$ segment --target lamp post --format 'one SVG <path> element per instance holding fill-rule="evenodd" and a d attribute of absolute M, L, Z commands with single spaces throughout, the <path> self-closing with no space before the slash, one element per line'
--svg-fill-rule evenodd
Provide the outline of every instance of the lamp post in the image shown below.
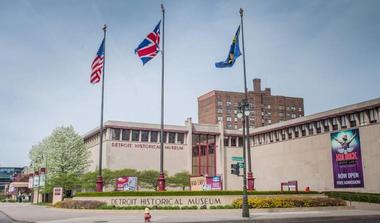
<path fill-rule="evenodd" d="M 245 132 L 245 118 L 247 113 L 246 108 L 246 104 L 244 99 L 242 102 L 243 103 L 239 103 L 238 108 L 238 112 L 237 116 L 242 120 L 243 130 L 243 194 L 242 213 L 242 217 L 246 217 L 249 218 L 249 212 L 248 201 L 247 190 L 246 163 L 246 150 L 247 138 Z M 248 114 L 249 116 L 249 112 L 248 110 Z"/>
<path fill-rule="evenodd" d="M 251 153 L 250 149 L 249 130 L 250 127 L 249 122 L 249 109 L 245 110 L 248 111 L 248 115 L 246 116 L 245 117 L 246 133 L 248 140 L 247 146 L 248 164 L 248 190 L 250 190 L 250 191 L 254 189 L 252 169 L 251 168 Z M 243 15 L 244 11 L 241 7 L 240 9 L 241 23 L 242 40 L 242 44 L 243 52 L 242 50 L 243 57 L 243 61 L 244 81 L 244 103 L 247 109 L 249 104 L 248 101 L 248 94 L 246 78 L 246 72 L 245 53 L 244 34 L 243 19 Z"/>

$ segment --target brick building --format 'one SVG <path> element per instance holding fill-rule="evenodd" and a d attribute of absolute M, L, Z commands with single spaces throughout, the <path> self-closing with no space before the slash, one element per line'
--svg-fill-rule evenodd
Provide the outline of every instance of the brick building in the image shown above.
<path fill-rule="evenodd" d="M 251 113 L 250 116 L 250 127 L 259 127 L 304 116 L 304 107 L 303 98 L 294 97 L 278 96 L 271 95 L 271 89 L 267 88 L 261 90 L 261 79 L 253 79 L 253 91 L 248 91 L 248 99 L 250 106 Z M 231 92 L 214 90 L 198 97 L 198 122 L 201 124 L 215 124 L 221 121 L 226 129 L 240 129 L 242 126 L 241 120 L 237 116 L 237 109 L 238 103 L 244 99 L 244 93 L 238 92 Z"/>

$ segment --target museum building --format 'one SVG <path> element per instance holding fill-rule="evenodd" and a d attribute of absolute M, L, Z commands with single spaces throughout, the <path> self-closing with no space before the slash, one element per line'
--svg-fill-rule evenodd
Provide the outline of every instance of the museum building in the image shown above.
<path fill-rule="evenodd" d="M 380 98 L 367 101 L 311 115 L 301 117 L 261 127 L 250 129 L 250 136 L 252 171 L 255 179 L 255 189 L 260 191 L 267 190 L 280 190 L 281 183 L 291 181 L 297 181 L 299 190 L 303 190 L 308 186 L 311 190 L 320 191 L 343 190 L 380 193 L 380 173 L 378 164 L 380 163 Z M 181 171 L 187 171 L 195 176 L 205 175 L 212 176 L 220 175 L 223 181 L 223 190 L 240 190 L 242 186 L 242 178 L 231 173 L 231 164 L 236 163 L 231 157 L 241 157 L 243 140 L 241 129 L 225 129 L 222 122 L 215 124 L 201 124 L 193 123 L 191 118 L 187 118 L 184 125 L 165 125 L 164 138 L 164 169 L 171 175 Z M 152 124 L 116 121 L 108 121 L 104 123 L 103 162 L 103 168 L 116 169 L 131 168 L 139 170 L 146 170 L 150 169 L 159 170 L 160 141 L 160 124 Z M 98 167 L 99 159 L 99 128 L 96 128 L 84 135 L 85 144 L 91 153 L 90 170 L 94 171 Z"/>

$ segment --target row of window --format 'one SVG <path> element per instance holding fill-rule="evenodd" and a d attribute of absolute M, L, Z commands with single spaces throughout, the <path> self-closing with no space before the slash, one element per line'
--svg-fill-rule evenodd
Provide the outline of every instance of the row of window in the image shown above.
<path fill-rule="evenodd" d="M 344 115 L 323 120 L 309 123 L 298 126 L 293 127 L 289 127 L 285 129 L 277 130 L 267 133 L 260 134 L 250 137 L 250 145 L 256 145 L 265 144 L 295 138 L 312 135 L 349 128 L 380 122 L 379 117 L 379 109 L 371 109 L 365 111 Z M 234 136 L 226 137 L 225 136 L 224 143 L 225 146 L 236 147 L 241 147 L 243 141 L 242 137 Z"/>
<path fill-rule="evenodd" d="M 155 143 L 160 142 L 161 137 L 160 136 L 160 132 L 158 131 L 144 130 L 123 129 L 115 128 L 111 128 L 111 140 L 131 141 L 136 142 L 151 142 Z M 164 140 L 163 139 L 164 143 L 169 143 L 184 144 L 184 133 L 172 132 L 164 132 L 163 136 Z"/>

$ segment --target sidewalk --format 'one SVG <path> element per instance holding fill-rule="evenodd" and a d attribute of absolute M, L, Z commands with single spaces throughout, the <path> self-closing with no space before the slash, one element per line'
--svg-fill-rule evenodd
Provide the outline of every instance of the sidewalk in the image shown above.
<path fill-rule="evenodd" d="M 329 217 L 352 216 L 380 216 L 380 209 L 360 209 L 353 207 L 325 207 L 321 208 L 297 208 L 275 209 L 250 209 L 251 219 L 241 218 L 241 209 L 207 210 L 152 210 L 152 222 L 243 222 L 252 222 L 256 220 L 307 218 Z M 143 211 L 139 210 L 83 210 L 61 209 L 25 204 L 14 204 L 6 203 L 0 205 L 0 211 L 6 214 L 10 217 L 18 221 L 45 223 L 98 223 L 105 222 L 110 223 L 143 222 Z"/>

